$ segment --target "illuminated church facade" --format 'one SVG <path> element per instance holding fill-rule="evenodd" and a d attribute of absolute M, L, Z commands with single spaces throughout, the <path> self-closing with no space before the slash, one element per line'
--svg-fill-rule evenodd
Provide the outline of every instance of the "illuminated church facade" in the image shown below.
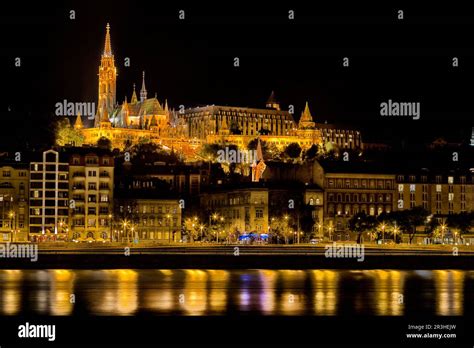
<path fill-rule="evenodd" d="M 163 105 L 156 97 L 149 98 L 145 82 L 145 72 L 143 72 L 141 89 L 138 96 L 134 85 L 130 102 L 126 96 L 122 103 L 118 104 L 116 96 L 117 71 L 112 51 L 110 27 L 107 23 L 104 49 L 99 67 L 98 96 L 97 112 L 92 127 L 84 126 L 81 115 L 77 115 L 74 127 L 82 133 L 85 144 L 96 144 L 100 138 L 105 137 L 111 140 L 113 148 L 123 149 L 128 144 L 134 144 L 146 139 L 183 154 L 187 160 L 199 160 L 198 151 L 204 143 L 234 144 L 241 148 L 246 148 L 248 143 L 258 137 L 282 150 L 290 143 L 298 143 L 304 150 L 314 145 L 322 145 L 330 143 L 342 149 L 349 148 L 363 148 L 359 130 L 337 128 L 331 125 L 315 123 L 307 103 L 298 123 L 293 119 L 293 115 L 288 111 L 282 110 L 272 91 L 264 109 L 213 105 L 186 109 L 176 111 L 170 109 L 166 100 Z"/>

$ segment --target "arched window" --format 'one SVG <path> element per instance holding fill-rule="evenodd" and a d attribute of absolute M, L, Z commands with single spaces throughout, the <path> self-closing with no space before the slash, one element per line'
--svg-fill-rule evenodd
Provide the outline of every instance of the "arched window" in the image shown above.
<path fill-rule="evenodd" d="M 101 235 L 102 240 L 103 239 L 107 239 L 108 234 L 106 233 L 108 232 L 102 232 Z"/>
<path fill-rule="evenodd" d="M 87 238 L 94 238 L 94 236 L 93 232 L 88 232 L 87 234 Z"/>

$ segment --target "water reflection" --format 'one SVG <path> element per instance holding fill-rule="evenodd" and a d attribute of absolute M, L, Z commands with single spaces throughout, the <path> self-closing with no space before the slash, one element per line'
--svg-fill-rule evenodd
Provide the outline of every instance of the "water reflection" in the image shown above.
<path fill-rule="evenodd" d="M 370 270 L 362 271 L 334 270 L 118 270 L 0 270 L 0 315 L 42 314 L 63 316 L 72 315 L 135 315 L 141 313 L 160 315 L 220 315 L 240 313 L 250 313 L 264 315 L 317 315 L 330 316 L 344 314 L 365 314 L 383 316 L 397 316 L 412 312 L 442 315 L 463 315 L 473 308 L 466 306 L 474 297 L 472 292 L 465 289 L 471 289 L 474 281 L 474 271 L 444 270 L 426 271 Z"/>
<path fill-rule="evenodd" d="M 464 282 L 465 272 L 454 270 L 438 270 L 433 272 L 436 290 L 436 314 L 439 315 L 457 315 L 455 316 L 463 315 Z"/>
<path fill-rule="evenodd" d="M 335 315 L 337 307 L 337 295 L 339 283 L 339 272 L 331 270 L 312 270 L 311 274 L 313 286 L 314 300 L 314 314 L 319 315 Z"/>

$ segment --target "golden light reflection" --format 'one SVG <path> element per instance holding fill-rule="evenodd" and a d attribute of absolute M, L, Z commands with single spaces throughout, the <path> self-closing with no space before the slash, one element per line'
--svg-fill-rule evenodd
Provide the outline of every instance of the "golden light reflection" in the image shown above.
<path fill-rule="evenodd" d="M 204 315 L 207 309 L 207 285 L 208 273 L 202 270 L 185 270 L 185 283 L 183 292 L 178 295 L 178 299 L 179 307 L 188 315 Z"/>
<path fill-rule="evenodd" d="M 107 286 L 113 285 L 111 288 L 106 288 L 99 292 L 93 291 L 88 294 L 91 301 L 97 305 L 92 308 L 97 308 L 98 314 L 113 315 L 133 315 L 138 308 L 138 291 L 137 287 L 138 277 L 138 273 L 133 270 L 119 270 L 107 270 L 101 271 L 102 275 L 109 281 L 113 282 Z"/>
<path fill-rule="evenodd" d="M 23 272 L 20 270 L 0 270 L 0 303 L 2 304 L 0 308 L 0 313 L 3 315 L 15 315 L 19 313 L 21 308 L 21 285 L 23 278 Z"/>
<path fill-rule="evenodd" d="M 229 272 L 224 270 L 210 270 L 208 271 L 210 282 L 210 292 L 209 296 L 210 308 L 214 313 L 222 313 L 225 311 L 227 304 L 227 291 L 229 279 Z"/>
<path fill-rule="evenodd" d="M 297 270 L 281 270 L 277 272 L 281 278 L 284 290 L 282 292 L 280 299 L 280 310 L 283 315 L 297 315 L 302 314 L 306 306 L 306 297 L 302 289 L 304 289 L 304 282 L 307 275 L 305 271 Z"/>
<path fill-rule="evenodd" d="M 389 316 L 399 316 L 404 314 L 404 290 L 405 272 L 397 270 L 371 270 L 369 271 L 364 271 L 364 274 L 374 279 L 375 295 L 376 293 L 375 305 L 376 315 Z"/>
<path fill-rule="evenodd" d="M 459 316 L 463 315 L 464 289 L 464 284 L 465 272 L 456 270 L 437 270 L 433 271 L 436 293 L 436 314 L 445 316 L 446 315 Z"/>
<path fill-rule="evenodd" d="M 276 298 L 275 291 L 278 275 L 277 271 L 271 270 L 260 270 L 259 274 L 262 287 L 260 291 L 260 297 L 259 295 L 260 304 L 260 308 L 263 313 L 267 315 L 274 314 L 276 310 Z"/>
<path fill-rule="evenodd" d="M 75 272 L 68 270 L 51 270 L 50 273 L 51 286 L 50 287 L 50 301 L 49 306 L 50 314 L 55 315 L 61 316 L 70 315 L 73 309 L 75 300 L 71 302 L 71 297 L 74 293 L 74 286 Z"/>
<path fill-rule="evenodd" d="M 337 308 L 337 292 L 339 284 L 339 273 L 332 270 L 312 270 L 310 274 L 311 274 L 314 292 L 314 310 L 316 315 L 335 315 Z"/>

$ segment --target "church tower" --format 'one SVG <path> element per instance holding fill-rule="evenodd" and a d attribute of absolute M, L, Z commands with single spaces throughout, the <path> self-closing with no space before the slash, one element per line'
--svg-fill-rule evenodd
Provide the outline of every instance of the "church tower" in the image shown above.
<path fill-rule="evenodd" d="M 311 114 L 309 107 L 308 102 L 306 102 L 305 108 L 300 118 L 298 126 L 301 129 L 310 129 L 315 128 L 315 123 Z"/>
<path fill-rule="evenodd" d="M 143 103 L 147 98 L 147 91 L 145 85 L 145 73 L 143 70 L 142 81 L 142 87 L 140 93 L 140 101 Z"/>
<path fill-rule="evenodd" d="M 114 61 L 114 55 L 112 54 L 110 34 L 110 25 L 107 24 L 104 50 L 101 56 L 101 64 L 99 68 L 99 77 L 98 100 L 99 107 L 105 107 L 107 111 L 107 114 L 112 114 L 114 108 L 116 103 L 116 81 L 117 73 Z"/>

